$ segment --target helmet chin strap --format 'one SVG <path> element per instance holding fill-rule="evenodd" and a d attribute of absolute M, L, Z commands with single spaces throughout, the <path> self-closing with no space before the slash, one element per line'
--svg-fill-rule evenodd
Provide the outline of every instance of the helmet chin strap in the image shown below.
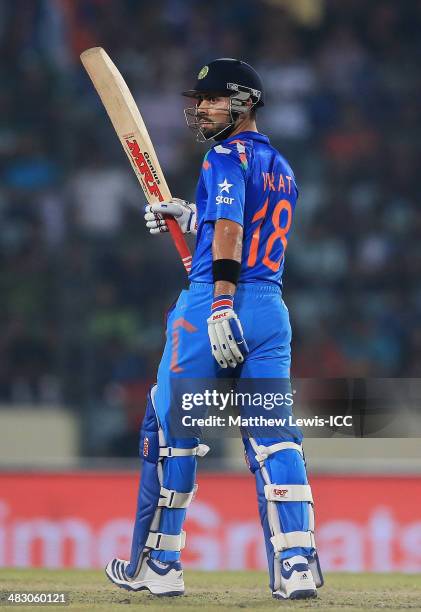
<path fill-rule="evenodd" d="M 200 124 L 200 118 L 197 107 L 194 107 L 185 109 L 185 115 L 188 127 L 191 129 L 196 131 L 196 140 L 199 142 L 205 142 L 213 139 L 217 141 L 226 138 L 233 131 L 235 122 L 231 112 L 229 112 L 230 118 L 231 120 L 224 125 L 220 130 L 215 133 L 212 133 L 208 135 Z M 193 116 L 193 122 L 188 120 Z M 221 125 L 221 121 L 214 125 Z M 193 111 L 190 115 L 187 111 Z"/>
<path fill-rule="evenodd" d="M 235 122 L 234 124 L 230 124 L 221 131 L 215 135 L 211 137 L 210 138 L 218 142 L 218 141 L 223 140 L 227 138 L 231 135 L 234 130 L 235 126 Z"/>
<path fill-rule="evenodd" d="M 196 131 L 196 140 L 199 142 L 204 142 L 211 140 L 219 141 L 229 137 L 235 128 L 235 123 L 242 114 L 250 110 L 255 105 L 249 106 L 245 102 L 250 98 L 250 94 L 246 92 L 237 92 L 236 94 L 229 97 L 229 107 L 227 110 L 229 115 L 230 121 L 216 133 L 206 136 L 199 122 L 198 105 L 184 109 L 184 113 L 187 125 L 191 129 Z"/>
<path fill-rule="evenodd" d="M 238 116 L 234 118 L 232 113 L 230 113 L 230 116 L 232 120 L 228 124 L 215 134 L 206 137 L 206 140 L 214 140 L 218 142 L 230 136 L 230 134 L 234 131 L 236 122 L 238 118 Z"/>

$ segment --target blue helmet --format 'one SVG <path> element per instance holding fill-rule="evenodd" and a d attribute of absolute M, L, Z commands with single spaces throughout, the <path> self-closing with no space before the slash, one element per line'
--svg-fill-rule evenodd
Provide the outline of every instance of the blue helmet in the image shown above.
<path fill-rule="evenodd" d="M 202 67 L 198 75 L 196 83 L 193 89 L 181 92 L 183 96 L 194 98 L 207 94 L 217 94 L 221 96 L 231 96 L 240 95 L 242 98 L 247 92 L 250 96 L 254 106 L 264 106 L 264 93 L 262 80 L 256 70 L 249 64 L 240 60 L 229 58 L 219 58 Z"/>

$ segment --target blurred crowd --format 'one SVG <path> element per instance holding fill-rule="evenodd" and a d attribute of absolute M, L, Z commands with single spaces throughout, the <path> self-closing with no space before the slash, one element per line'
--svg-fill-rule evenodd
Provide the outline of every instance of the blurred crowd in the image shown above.
<path fill-rule="evenodd" d="M 293 376 L 298 377 L 421 377 L 421 211 L 420 207 L 421 141 L 419 111 L 421 92 L 421 0 L 399 3 L 388 0 L 214 0 L 210 3 L 178 0 L 18 0 L 0 3 L 0 175 L 0 285 L 1 289 L 0 402 L 63 405 L 79 410 L 94 438 L 86 437 L 85 454 L 132 452 L 146 390 L 153 379 L 164 340 L 164 311 L 185 284 L 184 273 L 168 236 L 149 237 L 143 226 L 144 199 L 96 94 L 79 61 L 80 51 L 101 44 L 117 63 L 141 107 L 174 195 L 192 200 L 205 146 L 196 143 L 184 123 L 182 90 L 191 86 L 200 67 L 215 57 L 239 57 L 253 64 L 261 73 L 267 89 L 267 106 L 258 115 L 258 126 L 293 164 L 301 192 L 288 250 L 283 293 L 293 321 Z"/>

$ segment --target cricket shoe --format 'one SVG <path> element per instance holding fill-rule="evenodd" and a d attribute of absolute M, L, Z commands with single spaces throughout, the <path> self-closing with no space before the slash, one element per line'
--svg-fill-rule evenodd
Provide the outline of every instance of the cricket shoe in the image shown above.
<path fill-rule="evenodd" d="M 125 571 L 130 562 L 115 558 L 111 560 L 105 568 L 105 572 L 108 578 L 116 585 L 127 590 L 134 591 L 149 590 L 153 595 L 162 596 L 176 596 L 184 594 L 184 584 L 182 567 L 179 561 L 175 561 L 167 563 L 162 563 L 149 557 L 144 557 L 139 573 L 133 578 L 128 577 Z"/>
<path fill-rule="evenodd" d="M 273 597 L 277 599 L 304 599 L 317 597 L 317 591 L 315 583 L 306 558 L 300 555 L 297 555 L 281 561 L 281 587 L 272 593 Z"/>

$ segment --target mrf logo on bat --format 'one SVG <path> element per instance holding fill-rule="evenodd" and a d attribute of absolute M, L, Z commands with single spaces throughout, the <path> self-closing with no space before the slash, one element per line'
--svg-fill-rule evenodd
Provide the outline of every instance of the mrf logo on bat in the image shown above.
<path fill-rule="evenodd" d="M 158 177 L 147 152 L 142 153 L 138 143 L 133 137 L 125 136 L 124 139 L 130 153 L 131 158 L 142 176 L 148 190 L 150 194 L 157 197 L 162 202 L 164 199 L 158 187 L 159 181 Z"/>

